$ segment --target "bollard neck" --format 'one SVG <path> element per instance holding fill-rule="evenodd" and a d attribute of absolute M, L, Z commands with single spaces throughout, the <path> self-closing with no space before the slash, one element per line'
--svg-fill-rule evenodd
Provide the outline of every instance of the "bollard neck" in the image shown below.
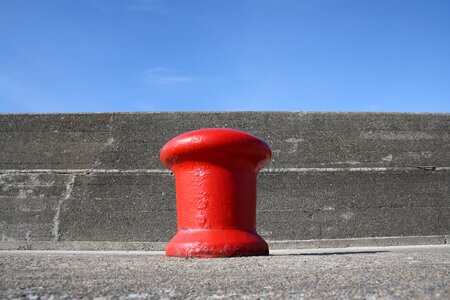
<path fill-rule="evenodd" d="M 176 166 L 187 161 L 207 162 L 213 164 L 217 164 L 225 166 L 237 166 L 241 165 L 245 168 L 250 168 L 254 171 L 257 172 L 267 164 L 271 158 L 271 149 L 266 143 L 257 137 L 238 130 L 223 128 L 208 128 L 188 132 L 174 138 L 167 143 L 162 149 L 160 155 L 161 160 L 165 166 L 171 169 Z"/>

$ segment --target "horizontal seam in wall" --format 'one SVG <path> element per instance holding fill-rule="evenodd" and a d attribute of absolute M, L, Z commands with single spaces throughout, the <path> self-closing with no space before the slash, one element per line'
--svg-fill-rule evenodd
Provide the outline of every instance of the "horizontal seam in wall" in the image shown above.
<path fill-rule="evenodd" d="M 310 173 L 333 172 L 401 172 L 422 171 L 426 172 L 435 171 L 450 171 L 450 167 L 419 166 L 413 167 L 361 167 L 339 168 L 276 168 L 264 169 L 260 172 L 263 174 L 282 173 Z M 0 170 L 0 174 L 27 174 L 31 173 L 50 174 L 91 174 L 96 173 L 101 174 L 105 173 L 110 174 L 172 174 L 171 170 L 161 169 L 5 169 Z"/>
<path fill-rule="evenodd" d="M 272 209 L 274 210 L 266 209 L 257 209 L 257 212 L 300 212 L 305 213 L 326 212 L 345 212 L 356 211 L 379 210 L 386 210 L 409 209 L 450 209 L 450 206 L 391 206 L 393 207 L 385 206 L 374 206 L 372 207 L 369 206 L 365 207 L 341 207 L 333 209 L 322 209 L 318 208 L 310 209 Z"/>
<path fill-rule="evenodd" d="M 297 173 L 320 172 L 389 172 L 404 171 L 408 172 L 413 171 L 449 171 L 450 167 L 421 166 L 415 166 L 413 167 L 361 167 L 337 168 L 333 167 L 325 168 L 275 168 L 262 170 L 261 173 Z"/>
<path fill-rule="evenodd" d="M 97 173 L 101 174 L 106 173 L 112 173 L 125 174 L 129 173 L 144 174 L 169 174 L 173 173 L 169 170 L 161 169 L 7 169 L 3 170 L 0 170 L 0 174 L 12 174 L 16 173 L 21 174 L 35 173 L 46 174 L 88 174 Z"/>

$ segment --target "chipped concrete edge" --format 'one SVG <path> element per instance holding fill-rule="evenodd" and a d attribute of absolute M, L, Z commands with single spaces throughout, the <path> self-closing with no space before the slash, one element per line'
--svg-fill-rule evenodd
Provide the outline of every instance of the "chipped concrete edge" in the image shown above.
<path fill-rule="evenodd" d="M 439 245 L 448 244 L 450 240 L 450 235 L 436 235 L 432 236 L 411 236 L 389 237 L 378 237 L 339 239 L 295 240 L 267 241 L 271 250 L 299 249 L 332 248 L 363 247 L 392 246 L 425 245 Z M 164 251 L 167 242 L 120 242 L 98 241 L 0 241 L 0 250 L 59 250 L 94 251 Z"/>
<path fill-rule="evenodd" d="M 300 240 L 268 241 L 270 248 L 274 250 L 289 249 L 323 248 L 338 248 L 355 247 L 378 246 L 396 246 L 419 245 L 439 245 L 448 243 L 450 235 L 435 235 L 431 236 L 406 236 L 384 237 L 348 238 L 350 239 L 328 239 L 306 240 Z"/>
<path fill-rule="evenodd" d="M 430 171 L 441 171 L 445 172 L 450 171 L 450 167 L 442 166 L 414 166 L 410 167 L 326 167 L 290 168 L 269 168 L 261 170 L 261 174 L 284 173 L 309 173 L 332 172 L 330 173 L 340 172 L 344 173 L 349 172 L 403 172 Z M 0 175 L 9 174 L 69 174 L 81 175 L 90 174 L 172 174 L 171 170 L 161 169 L 0 169 Z"/>
<path fill-rule="evenodd" d="M 115 250 L 124 251 L 160 251 L 165 250 L 166 242 L 120 242 L 98 241 L 0 241 L 0 250 L 53 250 L 98 251 L 117 251 Z"/>

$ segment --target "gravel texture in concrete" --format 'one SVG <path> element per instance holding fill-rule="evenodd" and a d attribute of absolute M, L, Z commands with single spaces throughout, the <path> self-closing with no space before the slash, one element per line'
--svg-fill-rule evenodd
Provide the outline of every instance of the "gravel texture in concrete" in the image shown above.
<path fill-rule="evenodd" d="M 409 299 L 413 298 L 450 299 L 450 245 L 435 246 L 388 247 L 368 248 L 281 250 L 275 251 L 270 256 L 220 259 L 195 259 L 167 258 L 160 252 L 126 252 L 36 251 L 0 251 L 0 298 L 24 298 L 36 299 L 79 298 L 124 299 L 170 298 L 183 299 L 223 299 L 236 298 L 255 299 L 290 298 L 294 299 L 311 298 L 369 299 L 378 298 Z"/>

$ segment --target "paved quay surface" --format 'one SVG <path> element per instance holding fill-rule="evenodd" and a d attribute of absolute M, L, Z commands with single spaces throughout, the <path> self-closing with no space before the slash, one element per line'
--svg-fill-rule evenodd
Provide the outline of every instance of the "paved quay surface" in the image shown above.
<path fill-rule="evenodd" d="M 293 299 L 310 298 L 369 299 L 387 298 L 392 299 L 450 299 L 450 245 L 433 246 L 410 246 L 396 247 L 282 250 L 272 251 L 271 256 L 221 259 L 196 259 L 166 258 L 162 252 L 74 251 L 0 251 L 0 298 L 58 299 L 63 298 L 135 299 L 159 298 L 174 299 L 227 299 L 232 298 L 255 299 L 289 298 Z"/>

